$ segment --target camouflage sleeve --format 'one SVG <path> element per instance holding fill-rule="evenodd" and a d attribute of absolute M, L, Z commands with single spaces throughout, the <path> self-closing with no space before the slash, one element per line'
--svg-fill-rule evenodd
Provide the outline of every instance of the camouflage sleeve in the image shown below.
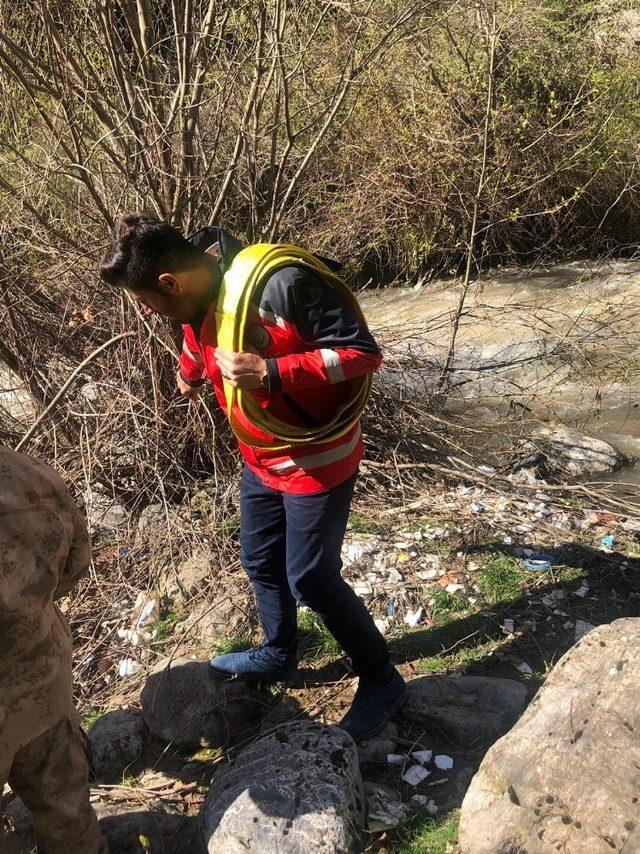
<path fill-rule="evenodd" d="M 54 597 L 56 599 L 68 594 L 78 581 L 89 569 L 91 558 L 91 544 L 86 521 L 84 517 L 69 495 L 69 503 L 73 528 L 72 538 L 66 562 L 60 576 L 58 585 Z"/>

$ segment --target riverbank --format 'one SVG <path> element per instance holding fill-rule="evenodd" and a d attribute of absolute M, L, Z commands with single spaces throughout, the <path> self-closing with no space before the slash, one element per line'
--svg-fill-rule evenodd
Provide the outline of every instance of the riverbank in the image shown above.
<path fill-rule="evenodd" d="M 501 677 L 524 684 L 530 698 L 558 659 L 589 627 L 624 616 L 640 616 L 640 524 L 634 517 L 598 508 L 586 493 L 532 480 L 530 474 L 501 475 L 477 467 L 424 482 L 421 494 L 413 487 L 410 500 L 389 502 L 364 487 L 357 495 L 344 547 L 345 577 L 369 606 L 389 641 L 394 662 L 408 681 L 427 675 Z M 151 507 L 135 520 L 112 511 L 94 522 L 96 575 L 65 606 L 77 643 L 74 661 L 81 708 L 87 727 L 111 709 L 139 707 L 141 690 L 154 666 L 164 658 L 205 660 L 216 652 L 242 648 L 259 640 L 259 630 L 248 584 L 237 562 L 237 495 L 232 485 L 222 493 L 206 482 L 178 506 Z M 132 838 L 148 833 L 148 815 L 152 814 L 166 851 L 193 852 L 194 818 L 213 779 L 259 730 L 249 729 L 223 748 L 188 751 L 165 746 L 155 735 L 114 775 L 95 783 L 92 794 L 100 809 L 109 811 L 114 834 L 126 816 Z M 433 749 L 453 758 L 453 768 L 415 786 L 403 781 L 384 753 L 361 757 L 361 772 L 370 785 L 391 788 L 402 807 L 397 827 L 378 828 L 366 838 L 366 850 L 444 852 L 454 839 L 457 808 L 487 745 L 463 746 L 445 734 L 411 721 L 400 720 L 388 738 L 397 753 Z M 332 638 L 307 610 L 300 615 L 301 671 L 295 686 L 265 694 L 261 730 L 300 717 L 334 724 L 349 703 L 356 684 Z M 524 561 L 542 553 L 556 558 L 550 569 L 527 571 Z M 176 833 L 177 818 L 185 823 Z"/>

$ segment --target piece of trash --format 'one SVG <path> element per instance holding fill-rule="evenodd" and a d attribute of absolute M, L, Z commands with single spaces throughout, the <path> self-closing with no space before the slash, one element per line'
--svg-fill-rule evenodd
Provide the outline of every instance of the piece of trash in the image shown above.
<path fill-rule="evenodd" d="M 527 570 L 532 571 L 547 571 L 555 564 L 557 559 L 553 556 L 547 554 L 537 553 L 533 553 L 524 560 L 524 565 Z"/>
<path fill-rule="evenodd" d="M 525 662 L 520 662 L 517 666 L 518 671 L 525 675 L 529 675 L 533 674 L 532 668 Z"/>
<path fill-rule="evenodd" d="M 411 754 L 420 764 L 424 765 L 431 761 L 433 754 L 433 750 L 423 750 L 419 751 L 415 751 Z"/>
<path fill-rule="evenodd" d="M 411 797 L 410 802 L 415 805 L 422 807 L 426 807 L 430 799 L 429 799 L 428 795 L 416 794 Z"/>
<path fill-rule="evenodd" d="M 370 585 L 363 583 L 358 583 L 353 585 L 353 589 L 356 594 L 361 597 L 370 595 L 373 593 L 373 589 Z"/>
<path fill-rule="evenodd" d="M 390 596 L 387 602 L 387 616 L 393 616 L 395 609 L 395 602 L 396 598 L 394 594 L 394 596 Z"/>
<path fill-rule="evenodd" d="M 582 638 L 589 632 L 596 628 L 596 626 L 586 621 L 580 620 L 576 620 L 575 625 L 575 639 L 576 641 Z"/>
<path fill-rule="evenodd" d="M 393 765 L 398 764 L 400 765 L 404 763 L 407 757 L 404 755 L 389 753 L 387 756 L 387 763 Z"/>
<path fill-rule="evenodd" d="M 122 557 L 127 554 L 128 550 L 128 548 L 124 546 L 120 546 L 118 550 L 119 556 Z"/>
<path fill-rule="evenodd" d="M 513 539 L 510 535 L 504 534 L 502 534 L 502 542 L 507 545 L 511 545 L 513 543 Z"/>
<path fill-rule="evenodd" d="M 416 786 L 430 776 L 431 772 L 427 770 L 421 765 L 417 764 L 412 766 L 403 774 L 401 779 L 412 786 Z"/>
<path fill-rule="evenodd" d="M 453 768 L 454 762 L 453 758 L 447 755 L 441 754 L 443 755 L 436 755 L 434 760 L 436 767 L 442 770 L 449 770 Z"/>
<path fill-rule="evenodd" d="M 515 624 L 514 620 L 510 619 L 504 619 L 502 626 L 503 631 L 508 634 L 512 634 L 515 629 Z"/>
<path fill-rule="evenodd" d="M 557 589 L 549 592 L 549 593 L 542 597 L 542 603 L 551 608 L 555 608 L 559 603 L 565 599 L 567 594 L 566 590 L 562 589 Z"/>
<path fill-rule="evenodd" d="M 411 627 L 415 627 L 421 619 L 423 611 L 423 607 L 419 607 L 416 611 L 409 611 L 405 614 L 404 618 L 404 622 Z"/>
<path fill-rule="evenodd" d="M 374 623 L 379 632 L 384 636 L 388 633 L 389 627 L 388 620 L 377 618 L 374 619 Z"/>
<path fill-rule="evenodd" d="M 601 542 L 603 546 L 607 549 L 612 550 L 614 545 L 615 539 L 613 535 L 606 535 L 601 538 Z"/>
<path fill-rule="evenodd" d="M 445 591 L 450 594 L 454 594 L 463 590 L 464 590 L 464 585 L 457 583 L 450 583 L 445 587 Z"/>
<path fill-rule="evenodd" d="M 158 611 L 159 601 L 157 597 L 153 597 L 144 603 L 135 622 L 135 628 L 138 629 L 157 621 L 158 617 Z"/>
<path fill-rule="evenodd" d="M 496 473 L 496 469 L 494 467 L 486 465 L 479 465 L 477 468 L 478 471 L 487 474 L 494 474 Z"/>
<path fill-rule="evenodd" d="M 118 672 L 120 677 L 125 678 L 135 674 L 140 668 L 139 663 L 132 659 L 128 658 L 120 659 Z"/>
<path fill-rule="evenodd" d="M 574 595 L 584 599 L 589 590 L 589 585 L 586 581 L 582 581 L 581 585 L 578 589 L 574 591 Z"/>
<path fill-rule="evenodd" d="M 484 512 L 485 508 L 483 504 L 477 502 L 470 505 L 470 511 L 476 514 L 480 514 Z"/>

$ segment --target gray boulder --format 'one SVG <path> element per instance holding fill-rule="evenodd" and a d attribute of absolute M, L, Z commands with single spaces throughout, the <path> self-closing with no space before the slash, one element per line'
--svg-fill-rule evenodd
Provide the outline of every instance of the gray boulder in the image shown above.
<path fill-rule="evenodd" d="M 540 453 L 544 457 L 546 466 L 552 473 L 572 477 L 586 477 L 613 471 L 625 462 L 625 457 L 605 441 L 585 434 L 578 430 L 559 425 L 540 428 L 535 433 L 525 451 Z"/>
<path fill-rule="evenodd" d="M 296 721 L 283 725 L 252 743 L 214 781 L 200 812 L 200 826 L 207 854 L 237 854 L 252 851 L 262 854 L 290 852 L 297 854 L 319 851 L 342 853 L 361 850 L 359 837 L 364 825 L 364 800 L 355 744 L 349 736 L 339 729 L 308 721 Z"/>
<path fill-rule="evenodd" d="M 467 745 L 483 743 L 487 746 L 511 728 L 526 706 L 527 690 L 525 686 L 513 680 L 494 677 L 464 676 L 454 678 L 448 677 L 427 676 L 408 682 L 409 697 L 400 714 L 406 719 L 416 721 L 433 731 L 440 732 L 457 741 Z"/>
<path fill-rule="evenodd" d="M 208 662 L 200 662 L 184 658 L 177 658 L 173 660 L 165 659 L 158 663 L 147 679 L 141 695 L 142 709 L 145 721 L 151 732 L 165 742 L 184 748 L 225 746 L 232 738 L 251 732 L 268 705 L 264 696 L 240 680 L 226 682 L 213 678 Z"/>
<path fill-rule="evenodd" d="M 463 801 L 459 840 L 463 854 L 522 854 L 544 854 L 559 851 L 569 854 L 609 854 L 613 851 L 640 852 L 640 707 L 637 700 L 640 677 L 640 619 L 626 618 L 594 629 L 581 640 L 554 667 L 540 691 L 516 726 L 488 751 Z"/>
<path fill-rule="evenodd" d="M 108 712 L 97 719 L 87 734 L 91 747 L 93 768 L 99 778 L 122 772 L 125 768 L 139 757 L 142 752 L 147 729 L 141 712 L 133 709 L 121 709 Z"/>

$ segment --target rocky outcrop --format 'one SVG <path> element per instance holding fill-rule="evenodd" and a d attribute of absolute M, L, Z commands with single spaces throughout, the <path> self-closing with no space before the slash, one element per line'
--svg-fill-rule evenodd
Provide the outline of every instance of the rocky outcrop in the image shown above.
<path fill-rule="evenodd" d="M 138 710 L 128 709 L 121 709 L 105 713 L 95 722 L 87 734 L 91 747 L 93 768 L 98 778 L 103 778 L 121 772 L 141 755 L 147 730 L 142 714 Z"/>
<path fill-rule="evenodd" d="M 475 776 L 463 802 L 459 839 L 463 854 L 485 854 L 526 852 L 533 854 L 561 851 L 570 854 L 609 854 L 616 851 L 640 851 L 640 708 L 637 701 L 640 676 L 640 619 L 624 618 L 592 630 L 555 665 L 546 682 L 516 726 L 490 749 Z"/>
<path fill-rule="evenodd" d="M 406 719 L 417 721 L 429 729 L 444 733 L 454 740 L 469 745 L 475 743 L 490 744 L 511 728 L 525 708 L 527 696 L 526 686 L 513 680 L 493 677 L 465 676 L 455 678 L 447 677 L 427 676 L 408 682 L 409 696 L 401 714 Z"/>
<path fill-rule="evenodd" d="M 359 836 L 364 824 L 364 800 L 355 744 L 349 736 L 339 729 L 308 721 L 299 721 L 281 725 L 246 748 L 214 782 L 201 810 L 200 823 L 203 840 L 208 854 L 232 854 L 249 851 L 306 854 L 311 851 L 342 852 L 360 851 Z"/>
<path fill-rule="evenodd" d="M 225 745 L 232 739 L 242 734 L 248 734 L 267 707 L 264 696 L 240 680 L 225 682 L 213 678 L 208 662 L 202 662 L 181 658 L 160 661 L 149 676 L 141 693 L 142 709 L 145 721 L 151 732 L 162 740 L 178 747 L 191 748 L 201 746 L 216 747 Z"/>

